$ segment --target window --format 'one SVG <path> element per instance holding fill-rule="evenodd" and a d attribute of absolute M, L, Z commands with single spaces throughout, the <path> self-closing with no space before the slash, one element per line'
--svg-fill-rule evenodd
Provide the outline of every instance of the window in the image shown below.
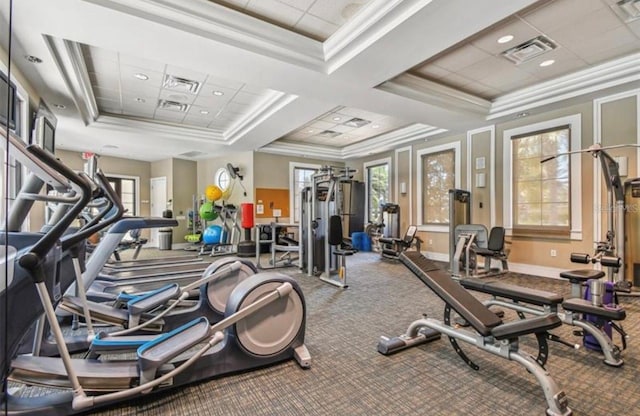
<path fill-rule="evenodd" d="M 449 217 L 449 189 L 459 188 L 461 176 L 461 159 L 460 141 L 419 150 L 417 154 L 417 187 L 422 196 L 418 208 L 418 220 L 423 231 L 448 231 Z"/>
<path fill-rule="evenodd" d="M 577 114 L 506 130 L 503 134 L 503 164 L 504 168 L 503 187 L 503 222 L 508 234 L 528 235 L 540 235 L 578 240 L 582 240 L 581 165 L 581 154 L 558 157 L 543 164 L 539 163 L 543 158 L 581 147 L 581 115 Z"/>
<path fill-rule="evenodd" d="M 138 179 L 133 177 L 116 176 L 112 175 L 108 177 L 110 186 L 114 189 L 115 193 L 120 197 L 122 204 L 126 211 L 126 215 L 130 216 L 134 216 L 138 215 L 138 205 L 139 207 L 138 198 Z"/>
<path fill-rule="evenodd" d="M 366 222 L 374 222 L 381 221 L 381 214 L 380 205 L 390 201 L 390 168 L 391 162 L 390 158 L 383 159 L 364 163 L 366 190 L 367 212 Z"/>
<path fill-rule="evenodd" d="M 570 225 L 570 160 L 568 155 L 560 156 L 544 163 L 540 161 L 547 157 L 570 151 L 570 130 L 568 125 L 545 131 L 540 131 L 512 137 L 513 185 L 513 228 L 524 230 L 547 230 L 568 233 Z"/>
<path fill-rule="evenodd" d="M 320 165 L 296 163 L 297 162 L 290 162 L 290 209 L 291 221 L 294 223 L 298 223 L 300 219 L 301 197 L 301 191 L 306 187 L 312 185 L 312 175 L 315 174 L 320 167 Z"/>
<path fill-rule="evenodd" d="M 216 186 L 218 186 L 223 193 L 227 190 L 230 185 L 231 179 L 230 174 L 227 168 L 221 168 L 216 172 L 214 182 Z"/>

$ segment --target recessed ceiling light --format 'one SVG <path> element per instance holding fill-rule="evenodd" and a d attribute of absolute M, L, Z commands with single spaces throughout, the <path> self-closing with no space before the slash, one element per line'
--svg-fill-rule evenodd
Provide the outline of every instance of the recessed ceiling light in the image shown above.
<path fill-rule="evenodd" d="M 507 43 L 513 40 L 514 38 L 514 36 L 512 35 L 506 35 L 501 37 L 496 41 L 501 44 Z"/>
<path fill-rule="evenodd" d="M 551 65 L 555 63 L 555 60 L 551 59 L 550 60 L 546 60 L 540 63 L 539 66 L 542 67 L 546 67 Z"/>
<path fill-rule="evenodd" d="M 341 119 L 341 117 L 335 116 L 337 117 L 333 117 L 333 121 L 340 121 Z"/>
<path fill-rule="evenodd" d="M 380 126 L 376 124 L 375 124 L 370 127 L 373 129 L 378 129 Z"/>
<path fill-rule="evenodd" d="M 43 62 L 42 59 L 32 55 L 26 55 L 25 58 L 28 62 L 36 64 L 42 63 Z"/>
<path fill-rule="evenodd" d="M 218 90 L 214 90 L 213 93 L 213 95 L 218 96 L 223 96 L 224 94 L 224 92 Z"/>
<path fill-rule="evenodd" d="M 200 114 L 205 115 L 209 114 L 209 111 L 207 110 L 200 110 Z"/>
<path fill-rule="evenodd" d="M 134 74 L 134 77 L 140 80 L 148 80 L 149 78 L 150 77 L 143 73 L 138 73 Z"/>
<path fill-rule="evenodd" d="M 54 107 L 58 109 L 66 109 L 66 106 L 61 104 L 54 104 Z"/>
<path fill-rule="evenodd" d="M 516 117 L 519 118 L 525 117 L 529 115 L 529 113 L 527 112 L 521 112 L 517 114 Z"/>
<path fill-rule="evenodd" d="M 315 131 L 313 129 L 309 129 L 308 131 L 307 129 L 307 133 L 312 133 Z"/>
<path fill-rule="evenodd" d="M 135 98 L 135 101 L 139 103 L 144 103 L 147 101 L 143 98 Z"/>

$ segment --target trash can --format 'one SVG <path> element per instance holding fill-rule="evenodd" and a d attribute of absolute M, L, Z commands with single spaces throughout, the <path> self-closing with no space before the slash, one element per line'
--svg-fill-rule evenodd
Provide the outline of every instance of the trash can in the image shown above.
<path fill-rule="evenodd" d="M 162 229 L 158 231 L 159 245 L 159 250 L 171 250 L 172 246 L 172 230 L 170 229 Z"/>

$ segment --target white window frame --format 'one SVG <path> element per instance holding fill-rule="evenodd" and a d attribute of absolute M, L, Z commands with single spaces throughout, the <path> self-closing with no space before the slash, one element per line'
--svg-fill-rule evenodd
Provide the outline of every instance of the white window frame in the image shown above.
<path fill-rule="evenodd" d="M 140 177 L 138 176 L 125 175 L 121 174 L 105 173 L 105 176 L 113 178 L 126 179 L 134 180 L 135 192 L 135 202 L 136 216 L 141 216 L 140 203 L 141 199 L 140 190 Z M 128 214 L 131 215 L 131 213 Z"/>
<path fill-rule="evenodd" d="M 222 168 L 219 168 L 216 172 L 214 178 L 214 184 L 219 187 L 222 192 L 223 193 L 228 190 L 231 186 L 233 180 L 229 171 L 226 167 Z M 223 188 L 220 183 L 221 176 L 225 174 L 226 174 L 228 178 L 228 182 L 227 186 Z"/>
<path fill-rule="evenodd" d="M 421 149 L 416 152 L 417 180 L 417 193 L 420 198 L 416 198 L 417 210 L 417 220 L 418 230 L 422 231 L 437 232 L 449 232 L 449 225 L 423 224 L 423 215 L 424 209 L 422 201 L 423 181 L 423 175 L 424 173 L 422 156 L 452 150 L 454 151 L 454 161 L 455 165 L 454 180 L 455 188 L 459 189 L 461 185 L 461 143 L 458 141 L 450 143 L 444 144 Z"/>
<path fill-rule="evenodd" d="M 365 210 L 364 223 L 367 224 L 372 220 L 376 219 L 369 219 L 369 173 L 368 168 L 370 167 L 381 166 L 386 164 L 388 166 L 389 174 L 388 181 L 389 193 L 389 197 L 392 197 L 391 190 L 392 176 L 394 176 L 394 172 L 392 170 L 392 161 L 391 157 L 388 157 L 363 163 L 363 173 L 365 185 Z M 385 202 L 391 202 L 390 200 Z"/>
<path fill-rule="evenodd" d="M 294 174 L 296 168 L 305 169 L 312 169 L 319 170 L 322 166 L 319 164 L 314 164 L 295 162 L 289 162 L 289 214 L 289 223 L 295 223 L 295 206 L 295 181 Z"/>
<path fill-rule="evenodd" d="M 513 171 L 512 154 L 513 150 L 511 138 L 533 132 L 550 129 L 556 127 L 569 125 L 570 131 L 570 150 L 581 150 L 582 137 L 581 130 L 581 113 L 567 116 L 506 130 L 503 133 L 503 222 L 507 235 L 513 235 L 513 202 L 512 187 Z M 582 240 L 582 207 L 581 194 L 582 190 L 581 163 L 581 153 L 570 155 L 570 207 L 571 213 L 570 240 Z"/>

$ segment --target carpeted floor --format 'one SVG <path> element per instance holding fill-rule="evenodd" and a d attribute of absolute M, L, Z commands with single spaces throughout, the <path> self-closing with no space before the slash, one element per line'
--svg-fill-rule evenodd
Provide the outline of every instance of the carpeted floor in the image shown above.
<path fill-rule="evenodd" d="M 400 335 L 410 323 L 424 314 L 441 319 L 443 303 L 401 264 L 383 261 L 374 253 L 358 253 L 348 259 L 349 290 L 342 290 L 302 274 L 293 268 L 280 270 L 296 278 L 304 290 L 308 307 L 306 343 L 313 360 L 312 369 L 302 370 L 292 361 L 247 373 L 206 381 L 160 395 L 135 400 L 93 413 L 101 415 L 413 415 L 542 415 L 546 408 L 544 397 L 535 379 L 518 365 L 461 344 L 471 359 L 480 366 L 480 371 L 472 371 L 457 355 L 445 339 L 385 357 L 376 352 L 379 335 Z M 640 331 L 638 327 L 640 303 L 636 298 L 627 298 L 623 301 L 628 317 L 623 326 L 629 334 L 629 347 L 624 353 L 625 365 L 621 368 L 611 368 L 603 364 L 599 354 L 583 349 L 575 350 L 556 343 L 550 343 L 550 358 L 546 368 L 566 392 L 575 415 L 640 415 L 640 384 L 636 379 L 640 365 Z M 505 281 L 566 294 L 570 286 L 563 281 L 521 275 L 504 277 Z M 580 339 L 572 335 L 572 327 L 564 326 L 553 331 L 579 344 Z M 533 339 L 521 341 L 522 348 L 532 352 Z M 509 311 L 506 320 L 514 317 Z"/>

